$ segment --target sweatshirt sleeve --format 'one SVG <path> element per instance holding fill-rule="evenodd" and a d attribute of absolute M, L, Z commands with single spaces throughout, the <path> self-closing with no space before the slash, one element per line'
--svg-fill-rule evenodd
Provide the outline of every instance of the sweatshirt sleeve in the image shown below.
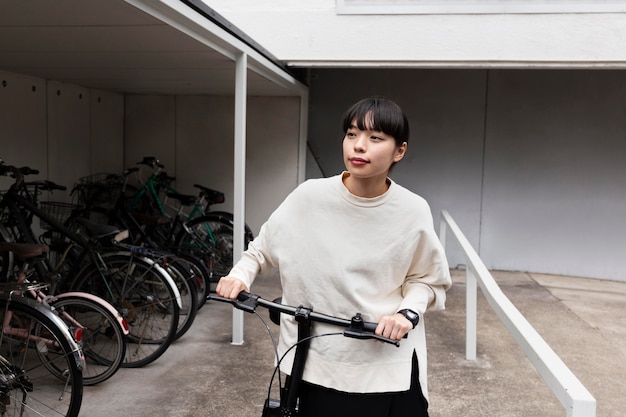
<path fill-rule="evenodd" d="M 258 273 L 264 274 L 277 265 L 272 257 L 271 252 L 270 238 L 271 230 L 270 224 L 271 218 L 261 228 L 257 237 L 249 243 L 248 248 L 242 255 L 241 259 L 234 265 L 228 275 L 240 279 L 250 288 Z"/>
<path fill-rule="evenodd" d="M 442 246 L 432 226 L 424 229 L 419 233 L 415 253 L 402 287 L 403 300 L 400 309 L 408 308 L 422 315 L 427 310 L 441 310 L 445 309 L 446 291 L 451 287 L 451 280 L 448 263 Z"/>

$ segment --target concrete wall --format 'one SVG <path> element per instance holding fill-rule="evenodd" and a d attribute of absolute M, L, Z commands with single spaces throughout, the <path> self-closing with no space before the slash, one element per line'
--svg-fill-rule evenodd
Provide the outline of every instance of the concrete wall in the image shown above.
<path fill-rule="evenodd" d="M 626 94 L 626 71 L 474 70 L 319 70 L 311 72 L 309 135 L 310 145 L 326 176 L 342 171 L 340 118 L 344 110 L 356 100 L 372 94 L 385 95 L 395 100 L 403 107 L 411 122 L 412 134 L 407 157 L 395 168 L 392 178 L 430 201 L 437 226 L 441 209 L 448 209 L 489 268 L 529 271 L 622 280 L 626 280 L 620 259 L 626 246 L 626 223 L 621 219 L 626 208 L 626 140 L 626 121 L 623 98 Z M 450 261 L 453 266 L 465 262 L 453 244 Z"/>

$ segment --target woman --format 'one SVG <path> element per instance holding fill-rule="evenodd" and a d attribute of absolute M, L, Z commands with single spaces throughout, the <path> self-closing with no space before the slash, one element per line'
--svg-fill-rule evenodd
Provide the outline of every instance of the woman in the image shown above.
<path fill-rule="evenodd" d="M 256 275 L 271 268 L 279 268 L 284 303 L 305 306 L 319 312 L 341 317 L 350 317 L 359 311 L 366 321 L 378 322 L 377 334 L 397 340 L 408 335 L 399 348 L 383 343 L 357 341 L 349 338 L 330 337 L 314 339 L 311 344 L 303 377 L 300 399 L 300 415 L 329 417 L 351 415 L 411 417 L 428 416 L 425 331 L 422 316 L 427 309 L 443 309 L 445 304 L 445 292 L 451 284 L 447 260 L 434 230 L 430 208 L 424 199 L 397 184 L 388 177 L 390 169 L 405 156 L 408 144 L 409 124 L 400 107 L 388 99 L 373 97 L 356 102 L 343 116 L 343 158 L 347 170 L 334 177 L 306 181 L 293 191 L 263 225 L 258 236 L 227 276 L 221 279 L 216 290 L 219 295 L 233 299 L 243 290 L 248 291 Z M 279 350 L 284 353 L 297 339 L 297 326 L 292 317 L 282 317 Z M 312 330 L 313 335 L 337 330 L 317 323 Z M 281 363 L 281 369 L 288 374 L 293 360 L 292 353 Z"/>

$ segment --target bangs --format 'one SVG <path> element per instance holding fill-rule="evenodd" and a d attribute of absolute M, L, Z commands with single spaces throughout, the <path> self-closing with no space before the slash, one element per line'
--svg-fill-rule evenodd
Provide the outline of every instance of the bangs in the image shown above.
<path fill-rule="evenodd" d="M 393 137 L 399 145 L 403 142 L 408 142 L 409 130 L 408 120 L 398 105 L 387 99 L 378 97 L 374 97 L 359 101 L 355 104 L 344 114 L 343 121 L 343 128 L 344 134 L 355 123 L 360 130 L 370 130 L 379 131 Z"/>

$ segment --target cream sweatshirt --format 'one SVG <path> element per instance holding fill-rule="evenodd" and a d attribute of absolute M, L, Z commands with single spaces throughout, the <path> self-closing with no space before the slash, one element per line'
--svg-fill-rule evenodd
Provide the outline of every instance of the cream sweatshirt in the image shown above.
<path fill-rule="evenodd" d="M 328 178 L 309 180 L 297 187 L 272 214 L 229 275 L 241 279 L 250 288 L 257 274 L 266 272 L 271 268 L 278 268 L 283 292 L 283 304 L 307 306 L 317 312 L 349 319 L 358 311 L 366 321 L 377 322 L 383 316 L 408 308 L 420 314 L 420 323 L 401 343 L 400 348 L 385 343 L 334 336 L 312 339 L 303 378 L 312 383 L 341 391 L 363 393 L 404 391 L 409 389 L 413 350 L 417 352 L 422 390 L 427 399 L 427 359 L 423 313 L 428 309 L 444 309 L 445 292 L 451 284 L 448 264 L 434 228 L 430 208 L 424 199 L 392 181 L 386 193 L 374 198 L 361 198 L 350 193 L 342 182 L 342 174 Z M 293 317 L 281 316 L 279 354 L 284 353 L 297 339 L 297 325 Z M 312 330 L 313 335 L 343 330 L 329 325 L 315 323 Z M 294 350 L 290 351 L 281 365 L 281 370 L 290 374 Z"/>

